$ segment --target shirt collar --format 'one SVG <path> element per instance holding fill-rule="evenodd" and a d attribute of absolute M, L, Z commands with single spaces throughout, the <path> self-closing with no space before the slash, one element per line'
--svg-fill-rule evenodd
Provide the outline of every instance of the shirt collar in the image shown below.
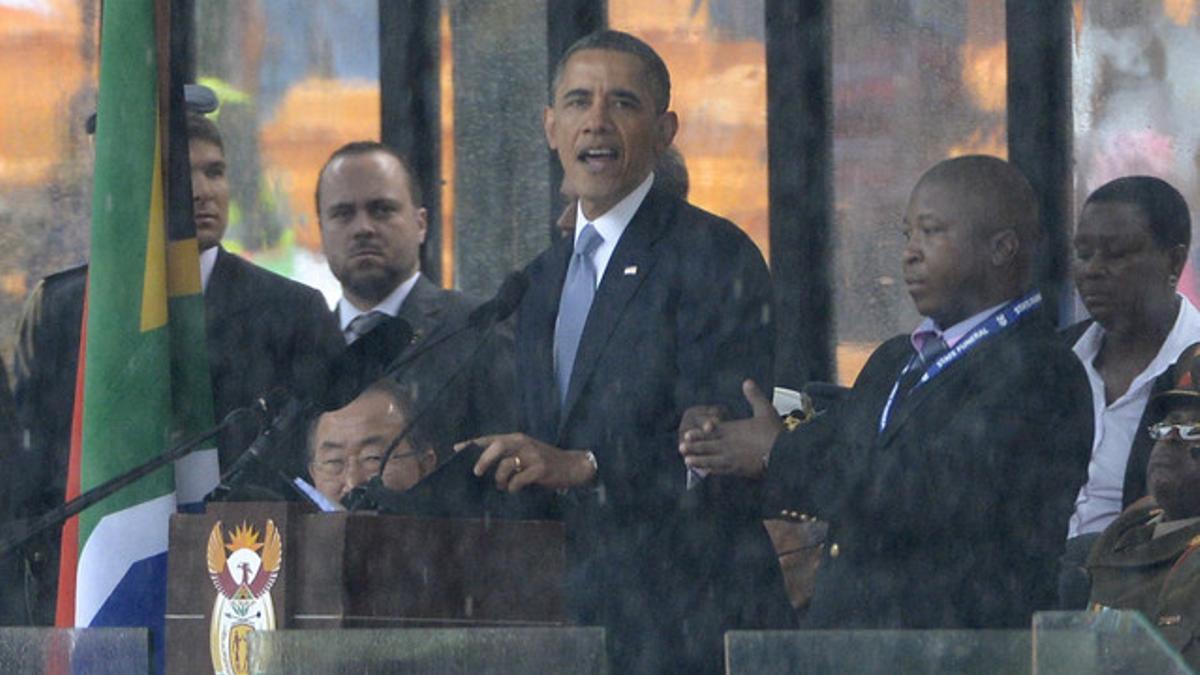
<path fill-rule="evenodd" d="M 940 337 L 946 344 L 947 348 L 952 348 L 959 341 L 990 316 L 1010 302 L 1006 301 L 988 308 L 944 330 L 938 328 L 935 322 L 927 316 L 912 334 L 910 340 L 915 350 L 919 352 L 925 341 L 931 337 Z"/>
<path fill-rule="evenodd" d="M 375 306 L 366 310 L 360 310 L 351 303 L 343 296 L 338 303 L 338 310 L 340 327 L 344 332 L 351 321 L 360 315 L 372 311 L 380 311 L 391 317 L 397 316 L 403 303 L 419 279 L 420 275 L 419 269 L 407 280 L 398 286 L 387 296 Z"/>
<path fill-rule="evenodd" d="M 654 175 L 652 171 L 641 184 L 605 213 L 594 219 L 588 220 L 583 212 L 581 203 L 577 203 L 576 224 L 574 236 L 576 243 L 584 226 L 590 222 L 606 243 L 616 243 L 644 200 L 654 182 Z"/>
<path fill-rule="evenodd" d="M 1187 347 L 1196 342 L 1196 338 L 1200 333 L 1200 312 L 1186 297 L 1177 293 L 1180 302 L 1175 321 L 1172 328 L 1155 357 L 1142 373 L 1138 374 L 1131 383 L 1128 391 L 1133 391 L 1143 382 L 1154 379 L 1167 370 Z M 1074 345 L 1073 350 L 1079 359 L 1090 368 L 1103 343 L 1104 329 L 1098 322 L 1093 322 Z"/>
<path fill-rule="evenodd" d="M 219 246 L 215 245 L 199 253 L 200 272 L 202 291 L 206 291 L 218 254 Z"/>
<path fill-rule="evenodd" d="M 1153 524 L 1154 528 L 1152 538 L 1158 538 L 1179 530 L 1199 524 L 1200 524 L 1200 517 L 1195 517 L 1168 521 L 1164 519 L 1165 517 L 1164 513 L 1160 512 L 1146 524 Z"/>

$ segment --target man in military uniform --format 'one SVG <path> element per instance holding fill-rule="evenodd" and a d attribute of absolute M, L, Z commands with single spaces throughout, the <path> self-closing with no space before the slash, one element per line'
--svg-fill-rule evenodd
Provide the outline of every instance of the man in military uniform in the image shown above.
<path fill-rule="evenodd" d="M 1105 530 L 1090 554 L 1088 565 L 1092 580 L 1091 601 L 1094 608 L 1108 607 L 1140 611 L 1176 649 L 1180 650 L 1192 668 L 1200 668 L 1200 468 L 1200 342 L 1188 348 L 1176 363 L 1176 387 L 1156 396 L 1150 405 L 1157 407 L 1161 421 L 1148 429 L 1155 441 L 1146 471 L 1149 496 L 1135 503 Z"/>

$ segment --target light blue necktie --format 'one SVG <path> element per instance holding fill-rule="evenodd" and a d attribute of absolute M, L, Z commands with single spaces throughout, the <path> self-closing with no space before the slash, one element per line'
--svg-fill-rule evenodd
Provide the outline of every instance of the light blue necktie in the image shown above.
<path fill-rule="evenodd" d="M 595 293 L 597 273 L 592 255 L 604 240 L 590 223 L 584 227 L 575 243 L 575 248 L 567 272 L 560 301 L 555 336 L 554 352 L 555 358 L 555 371 L 559 392 L 560 406 L 564 406 L 580 340 Z"/>

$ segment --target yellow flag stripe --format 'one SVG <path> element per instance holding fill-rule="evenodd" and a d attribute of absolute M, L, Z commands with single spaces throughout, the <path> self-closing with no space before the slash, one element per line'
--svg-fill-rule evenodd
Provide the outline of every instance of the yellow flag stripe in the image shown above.
<path fill-rule="evenodd" d="M 169 242 L 167 249 L 167 262 L 168 290 L 170 298 L 192 295 L 197 295 L 202 292 L 200 272 L 198 243 L 195 238 Z"/>
<path fill-rule="evenodd" d="M 163 172 L 161 157 L 161 130 L 156 123 L 154 158 L 152 176 L 151 196 L 147 224 L 146 250 L 140 328 L 143 333 L 164 327 L 167 321 L 166 248 L 166 237 L 164 223 Z"/>

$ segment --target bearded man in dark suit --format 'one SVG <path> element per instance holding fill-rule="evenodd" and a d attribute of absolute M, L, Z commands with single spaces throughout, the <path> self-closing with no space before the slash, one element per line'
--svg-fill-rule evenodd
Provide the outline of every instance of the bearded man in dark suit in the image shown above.
<path fill-rule="evenodd" d="M 733 575 L 741 560 L 768 546 L 761 526 L 744 518 L 750 499 L 745 481 L 690 473 L 675 450 L 677 426 L 686 407 L 705 401 L 720 401 L 741 410 L 740 380 L 771 377 L 773 341 L 769 276 L 759 250 L 733 223 L 701 210 L 661 190 L 652 169 L 671 143 L 679 122 L 669 109 L 670 77 L 660 57 L 643 41 L 622 32 L 602 31 L 581 39 L 566 52 L 555 73 L 551 103 L 544 113 L 545 134 L 578 198 L 575 230 L 528 266 L 530 288 L 518 313 L 516 335 L 520 433 L 476 439 L 485 449 L 475 468 L 479 476 L 495 467 L 496 485 L 513 493 L 534 486 L 559 490 L 558 505 L 567 526 L 570 612 L 575 622 L 605 626 L 614 672 L 719 671 L 722 629 L 769 615 L 753 602 L 775 596 L 761 592 L 754 574 Z"/>
<path fill-rule="evenodd" d="M 811 628 L 1028 628 L 1032 611 L 1056 606 L 1055 571 L 1075 493 L 1085 479 L 1092 434 L 1091 393 L 1081 365 L 1055 333 L 1032 286 L 1033 253 L 1041 234 L 1032 189 L 1016 168 L 994 157 L 972 156 L 943 161 L 926 173 L 913 190 L 904 220 L 903 275 L 914 303 L 926 320 L 914 333 L 887 340 L 871 356 L 846 399 L 811 423 L 786 434 L 754 382 L 744 384 L 757 415 L 749 420 L 722 421 L 713 409 L 694 410 L 679 449 L 690 466 L 766 480 L 768 513 L 809 514 L 829 522 L 829 538 L 804 623 Z"/>
<path fill-rule="evenodd" d="M 506 327 L 485 336 L 477 330 L 466 330 L 457 335 L 451 333 L 466 326 L 469 314 L 480 303 L 460 292 L 440 288 L 420 272 L 420 253 L 427 227 L 420 186 L 405 157 L 385 145 L 372 141 L 355 141 L 334 151 L 320 173 L 316 198 L 324 251 L 332 272 L 341 284 L 343 296 L 333 313 L 348 345 L 386 321 L 404 321 L 412 330 L 411 342 L 396 349 L 394 378 L 409 391 L 414 416 L 422 414 L 422 432 L 444 458 L 455 441 L 510 428 L 515 418 L 511 329 Z"/>

